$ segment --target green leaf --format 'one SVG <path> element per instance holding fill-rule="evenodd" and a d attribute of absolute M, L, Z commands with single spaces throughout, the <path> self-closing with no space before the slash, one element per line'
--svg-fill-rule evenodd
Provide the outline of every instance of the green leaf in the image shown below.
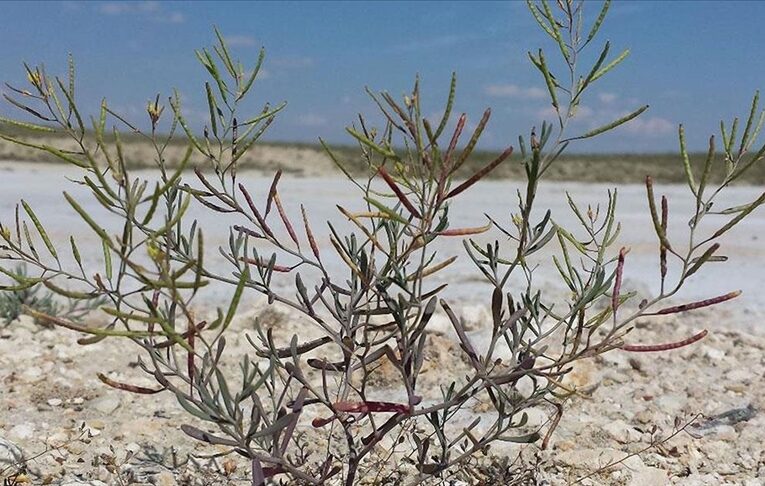
<path fill-rule="evenodd" d="M 16 144 L 33 148 L 44 151 L 53 155 L 62 160 L 82 168 L 90 168 L 90 165 L 84 161 L 75 158 L 55 148 L 45 145 L 40 145 L 18 139 L 5 135 L 0 134 L 0 138 Z"/>
<path fill-rule="evenodd" d="M 763 194 L 741 211 L 732 219 L 726 224 L 718 230 L 715 233 L 710 239 L 714 239 L 719 237 L 737 224 L 749 214 L 753 211 L 760 206 L 765 203 L 765 192 Z"/>
<path fill-rule="evenodd" d="M 29 216 L 36 228 L 40 236 L 48 250 L 55 259 L 58 260 L 57 252 L 48 235 L 44 228 L 30 206 L 23 200 L 20 201 L 25 211 Z"/>
<path fill-rule="evenodd" d="M 548 21 L 552 30 L 553 34 L 553 38 L 558 45 L 562 55 L 566 61 L 569 61 L 570 54 L 564 42 L 557 22 L 554 16 L 547 0 L 542 0 L 543 10 L 544 8 L 544 14 Z"/>
<path fill-rule="evenodd" d="M 551 28 L 545 22 L 543 18 L 537 10 L 534 4 L 531 0 L 526 0 L 526 3 L 532 15 L 539 25 L 548 35 L 554 39 L 555 35 Z"/>
<path fill-rule="evenodd" d="M 245 84 L 241 89 L 241 92 L 238 96 L 237 101 L 243 98 L 249 90 L 253 84 L 260 70 L 265 57 L 265 50 L 261 48 L 259 52 L 259 56 L 255 67 L 247 82 Z"/>
<path fill-rule="evenodd" d="M 463 149 L 454 165 L 450 170 L 451 173 L 454 173 L 464 164 L 475 148 L 491 116 L 491 109 L 487 108 L 478 123 L 469 141 Z"/>
<path fill-rule="evenodd" d="M 449 93 L 444 114 L 438 127 L 433 135 L 433 139 L 438 139 L 445 128 L 447 124 L 452 110 L 456 92 L 456 88 L 457 78 L 456 72 L 453 72 L 452 74 Z"/>
<path fill-rule="evenodd" d="M 513 437 L 507 436 L 501 436 L 497 439 L 504 442 L 519 443 L 532 443 L 536 441 L 540 438 L 540 434 L 538 432 L 534 432 L 529 434 L 520 436 Z"/>
<path fill-rule="evenodd" d="M 0 123 L 6 124 L 25 129 L 42 132 L 56 132 L 56 128 L 46 126 L 29 123 L 11 119 L 0 116 Z"/>
<path fill-rule="evenodd" d="M 678 129 L 679 133 L 680 149 L 687 182 L 694 196 L 698 194 L 698 190 L 692 170 L 690 161 L 686 146 L 685 133 L 683 125 L 681 124 Z"/>
<path fill-rule="evenodd" d="M 611 0 L 606 0 L 603 5 L 600 12 L 598 17 L 592 27 L 590 31 L 586 40 L 585 44 L 589 43 L 596 35 L 600 28 L 605 18 L 611 3 Z"/>
<path fill-rule="evenodd" d="M 396 154 L 389 148 L 380 146 L 368 138 L 364 135 L 347 126 L 346 131 L 360 142 L 379 154 L 385 157 L 390 158 L 396 158 Z"/>
<path fill-rule="evenodd" d="M 214 27 L 214 31 L 217 38 L 220 44 L 220 49 L 216 48 L 216 52 L 219 56 L 224 64 L 229 73 L 233 78 L 237 78 L 237 74 L 227 46 L 224 38 L 220 32 L 217 27 Z"/>
<path fill-rule="evenodd" d="M 240 124 L 240 126 L 252 125 L 257 123 L 265 119 L 269 118 L 273 116 L 279 112 L 287 106 L 287 102 L 282 102 L 275 108 L 271 110 L 265 110 L 259 115 Z M 241 138 L 245 138 L 250 132 L 246 132 Z"/>
<path fill-rule="evenodd" d="M 76 245 L 74 238 L 70 235 L 70 243 L 73 256 L 79 267 L 80 267 L 81 271 L 84 271 L 82 267 L 82 262 L 80 253 L 78 248 Z"/>
<path fill-rule="evenodd" d="M 218 137 L 217 120 L 216 122 L 218 108 L 211 88 L 209 83 L 206 81 L 205 86 L 207 96 L 209 111 L 209 116 L 211 124 L 211 128 L 213 133 L 216 138 Z"/>
<path fill-rule="evenodd" d="M 559 235 L 568 240 L 581 254 L 586 254 L 586 247 L 569 233 L 569 232 L 560 226 L 556 225 L 556 229 Z"/>
<path fill-rule="evenodd" d="M 104 229 L 99 226 L 83 208 L 79 205 L 75 199 L 66 192 L 64 192 L 64 197 L 73 208 L 80 216 L 98 235 L 103 241 L 109 242 L 110 238 Z"/>
<path fill-rule="evenodd" d="M 380 202 L 370 197 L 363 198 L 369 203 L 391 219 L 392 219 L 403 224 L 408 225 L 408 221 L 403 218 L 399 213 Z"/>
<path fill-rule="evenodd" d="M 249 278 L 249 268 L 245 267 L 240 276 L 238 283 L 224 319 L 222 323 L 222 329 L 225 330 L 231 323 L 236 313 L 236 311 L 241 299 L 245 285 Z"/>
<path fill-rule="evenodd" d="M 652 182 L 651 178 L 647 176 L 646 183 L 647 197 L 651 216 L 655 231 L 660 241 L 667 249 L 671 249 L 672 247 L 662 226 L 656 206 Z"/>
<path fill-rule="evenodd" d="M 607 41 L 598 59 L 582 83 L 581 88 L 578 90 L 577 95 L 581 94 L 581 93 L 592 81 L 592 80 L 602 65 L 606 58 L 610 49 L 610 42 Z"/>
<path fill-rule="evenodd" d="M 207 421 L 214 421 L 212 417 L 199 409 L 180 394 L 176 394 L 177 399 L 182 408 L 192 415 L 202 420 Z M 195 438 L 197 437 L 191 436 Z"/>
<path fill-rule="evenodd" d="M 589 82 L 593 82 L 606 74 L 618 65 L 627 58 L 630 53 L 629 49 L 625 49 L 619 56 L 593 75 L 593 76 Z"/>
<path fill-rule="evenodd" d="M 749 136 L 758 110 L 759 96 L 760 94 L 758 89 L 755 94 L 753 98 L 749 116 L 747 120 L 746 126 L 742 137 L 739 149 L 739 154 L 743 153 L 748 145 L 750 145 L 749 140 Z"/>
<path fill-rule="evenodd" d="M 203 49 L 195 52 L 199 60 L 207 70 L 218 86 L 219 92 L 225 104 L 228 104 L 228 100 L 227 95 L 228 89 L 225 82 L 221 76 L 214 60 L 207 49 Z"/>
<path fill-rule="evenodd" d="M 31 238 L 28 227 L 25 220 L 22 224 L 23 232 L 28 246 L 36 260 L 40 259 L 39 255 L 37 252 L 32 239 Z"/>
<path fill-rule="evenodd" d="M 610 123 L 587 132 L 583 135 L 565 140 L 567 141 L 590 138 L 613 129 L 637 117 L 650 107 L 646 105 L 629 114 Z"/>
<path fill-rule="evenodd" d="M 703 195 L 711 170 L 714 161 L 715 155 L 715 139 L 712 135 L 709 140 L 709 147 L 707 157 L 705 161 L 705 165 L 702 174 L 699 184 L 697 194 L 697 202 L 701 205 L 701 199 Z"/>
<path fill-rule="evenodd" d="M 108 280 L 112 280 L 112 262 L 111 253 L 108 245 L 106 240 L 102 240 L 102 248 L 104 257 L 105 267 L 105 274 Z"/>
<path fill-rule="evenodd" d="M 209 157 L 209 155 L 202 147 L 196 139 L 189 127 L 185 119 L 181 114 L 180 97 L 177 91 L 176 91 L 173 98 L 171 98 L 170 104 L 176 119 L 185 133 L 192 145 L 201 153 Z"/>
<path fill-rule="evenodd" d="M 559 107 L 557 97 L 556 90 L 556 86 L 551 74 L 547 66 L 542 50 L 540 49 L 538 52 L 538 68 L 543 75 L 549 94 L 551 98 L 551 102 L 553 106 L 557 111 Z M 528 55 L 531 57 L 531 54 Z"/>

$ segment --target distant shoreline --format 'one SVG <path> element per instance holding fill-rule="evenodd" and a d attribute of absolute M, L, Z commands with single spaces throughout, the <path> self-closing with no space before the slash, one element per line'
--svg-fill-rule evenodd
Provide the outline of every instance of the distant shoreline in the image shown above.
<path fill-rule="evenodd" d="M 678 154 L 643 154 L 622 153 L 618 154 L 566 154 L 555 162 L 546 175 L 546 179 L 600 183 L 642 183 L 648 174 L 662 183 L 682 183 L 686 181 L 680 158 Z M 238 170 L 271 173 L 281 168 L 287 174 L 309 177 L 343 175 L 321 146 L 304 143 L 264 142 L 254 146 L 240 161 Z M 5 140 L 0 140 L 0 166 L 13 162 L 44 163 L 64 164 L 52 155 L 31 147 L 21 146 Z M 125 157 L 129 168 L 150 168 L 155 166 L 153 150 L 147 142 L 134 136 L 127 136 L 122 140 Z M 363 175 L 368 170 L 360 156 L 360 149 L 349 146 L 332 146 L 333 153 L 352 175 Z M 495 179 L 522 179 L 524 175 L 519 155 L 514 155 L 488 176 Z M 21 139 L 36 143 L 74 151 L 75 147 L 72 141 L 58 135 L 43 135 L 13 134 Z M 499 153 L 494 151 L 476 151 L 458 173 L 458 177 L 467 177 L 490 162 Z M 739 183 L 747 185 L 765 185 L 765 160 L 753 166 Z M 181 160 L 186 149 L 186 145 L 178 141 L 168 145 L 165 154 L 167 166 L 174 167 Z M 720 180 L 724 169 L 724 163 L 719 157 L 713 167 L 711 180 Z M 691 154 L 692 164 L 697 172 L 701 173 L 706 154 Z M 188 167 L 204 167 L 207 163 L 201 154 L 194 154 Z"/>

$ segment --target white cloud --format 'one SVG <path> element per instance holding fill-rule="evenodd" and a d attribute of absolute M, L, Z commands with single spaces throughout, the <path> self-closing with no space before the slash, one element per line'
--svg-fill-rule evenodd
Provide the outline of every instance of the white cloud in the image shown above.
<path fill-rule="evenodd" d="M 391 46 L 388 50 L 392 52 L 415 52 L 437 50 L 446 49 L 468 42 L 483 38 L 486 34 L 446 34 L 427 38 L 413 39 L 409 39 L 405 42 Z"/>
<path fill-rule="evenodd" d="M 593 117 L 596 113 L 593 109 L 585 105 L 579 105 L 574 113 L 574 119 L 584 120 L 585 119 L 589 119 Z"/>
<path fill-rule="evenodd" d="M 99 5 L 99 11 L 104 14 L 109 15 L 120 15 L 132 11 L 132 5 L 125 3 L 107 2 Z"/>
<path fill-rule="evenodd" d="M 605 104 L 610 104 L 617 100 L 618 99 L 618 95 L 614 93 L 600 93 L 598 96 L 599 101 Z"/>
<path fill-rule="evenodd" d="M 225 35 L 224 38 L 226 42 L 229 46 L 236 47 L 253 47 L 258 43 L 254 37 L 246 35 Z"/>
<path fill-rule="evenodd" d="M 299 125 L 309 127 L 319 127 L 327 125 L 328 121 L 326 118 L 320 115 L 311 113 L 303 114 L 298 116 L 297 123 Z"/>
<path fill-rule="evenodd" d="M 105 2 L 97 5 L 97 11 L 102 14 L 110 16 L 135 15 L 145 17 L 155 22 L 179 24 L 185 22 L 186 17 L 182 12 L 176 11 L 167 11 L 160 2 L 154 1 L 124 2 Z"/>
<path fill-rule="evenodd" d="M 547 92 L 541 88 L 535 87 L 523 87 L 513 84 L 494 84 L 486 86 L 484 90 L 487 95 L 494 97 L 519 98 L 532 99 L 542 99 L 547 96 Z"/>
<path fill-rule="evenodd" d="M 297 69 L 309 67 L 313 66 L 315 62 L 313 58 L 304 56 L 300 57 L 290 57 L 276 58 L 271 60 L 270 63 L 272 65 L 284 69 Z"/>
<path fill-rule="evenodd" d="M 623 125 L 624 131 L 631 134 L 652 137 L 657 137 L 669 134 L 675 132 L 676 128 L 675 124 L 669 120 L 661 117 L 644 117 L 640 116 Z"/>
<path fill-rule="evenodd" d="M 594 108 L 581 104 L 571 122 L 573 131 L 588 130 L 603 126 L 625 116 L 632 111 L 618 109 L 612 105 L 608 105 Z M 641 115 L 615 129 L 616 132 L 621 132 L 627 135 L 639 137 L 661 137 L 675 132 L 676 128 L 675 124 L 671 121 L 658 116 L 649 116 Z M 537 118 L 549 121 L 558 118 L 555 109 L 551 106 L 536 109 L 533 113 Z"/>
<path fill-rule="evenodd" d="M 579 122 L 591 119 L 599 115 L 600 113 L 585 105 L 579 105 L 576 110 L 573 117 L 573 122 Z M 553 119 L 557 119 L 557 111 L 551 106 L 538 109 L 534 114 L 539 118 L 547 120 Z"/>
<path fill-rule="evenodd" d="M 80 10 L 83 6 L 83 2 L 82 2 L 78 0 L 65 0 L 61 2 L 62 7 L 67 10 L 74 11 Z"/>
<path fill-rule="evenodd" d="M 176 12 L 170 12 L 165 18 L 167 22 L 177 24 L 184 23 L 186 19 L 185 15 L 183 13 L 175 11 Z"/>

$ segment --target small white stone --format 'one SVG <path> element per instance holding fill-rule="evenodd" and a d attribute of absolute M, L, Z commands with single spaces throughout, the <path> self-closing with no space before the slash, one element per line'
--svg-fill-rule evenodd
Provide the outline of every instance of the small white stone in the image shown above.
<path fill-rule="evenodd" d="M 11 325 L 16 329 L 20 328 L 28 330 L 32 332 L 36 332 L 41 328 L 35 322 L 33 317 L 26 315 L 20 315 L 17 321 Z"/>
<path fill-rule="evenodd" d="M 39 367 L 35 366 L 31 366 L 24 369 L 20 375 L 20 378 L 25 381 L 32 382 L 38 381 L 42 378 L 43 372 Z"/>
<path fill-rule="evenodd" d="M 141 450 L 141 446 L 135 442 L 131 442 L 125 446 L 125 450 L 133 454 L 137 453 Z"/>
<path fill-rule="evenodd" d="M 616 441 L 623 444 L 636 443 L 640 441 L 643 434 L 622 420 L 615 420 L 617 421 L 610 422 L 603 426 L 603 430 L 609 434 Z"/>
<path fill-rule="evenodd" d="M 107 415 L 111 414 L 119 408 L 121 404 L 121 399 L 114 394 L 110 393 L 91 401 L 90 406 L 97 411 Z"/>
<path fill-rule="evenodd" d="M 655 403 L 660 410 L 664 413 L 672 415 L 676 414 L 681 411 L 687 402 L 687 398 L 684 394 L 672 393 L 666 393 L 656 398 Z"/>
<path fill-rule="evenodd" d="M 155 484 L 158 486 L 177 486 L 177 483 L 172 473 L 164 471 L 160 473 L 155 477 Z"/>
<path fill-rule="evenodd" d="M 30 424 L 26 423 L 17 425 L 10 429 L 9 435 L 21 440 L 33 438 L 35 434 L 34 427 Z"/>
<path fill-rule="evenodd" d="M 669 482 L 667 472 L 661 469 L 653 467 L 645 467 L 632 472 L 632 478 L 628 484 L 628 486 L 646 486 L 651 485 L 662 486 L 670 483 Z"/>
<path fill-rule="evenodd" d="M 714 361 L 720 361 L 724 359 L 726 355 L 725 351 L 709 346 L 703 346 L 703 352 L 705 356 Z"/>
<path fill-rule="evenodd" d="M 53 407 L 55 407 L 60 406 L 63 402 L 61 399 L 57 398 L 53 398 L 48 400 L 47 399 L 47 404 Z"/>

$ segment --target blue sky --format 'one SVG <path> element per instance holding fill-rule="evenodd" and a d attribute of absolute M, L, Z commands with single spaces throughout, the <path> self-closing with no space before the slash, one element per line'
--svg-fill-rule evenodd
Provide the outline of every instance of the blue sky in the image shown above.
<path fill-rule="evenodd" d="M 351 143 L 343 128 L 354 121 L 357 113 L 373 115 L 376 110 L 364 91 L 365 86 L 399 95 L 410 89 L 415 73 L 421 74 L 425 114 L 438 114 L 447 91 L 451 71 L 459 73 L 456 109 L 475 122 L 487 106 L 494 110 L 482 147 L 492 149 L 515 143 L 517 136 L 549 116 L 549 102 L 543 95 L 544 84 L 525 55 L 541 46 L 554 58 L 552 41 L 539 30 L 522 2 L 276 2 L 272 3 L 202 2 L 67 2 L 57 3 L 3 2 L 0 67 L 3 80 L 20 85 L 24 80 L 21 62 L 44 63 L 49 73 L 64 73 L 67 52 L 73 53 L 79 69 L 79 102 L 96 110 L 101 98 L 133 120 L 145 120 L 145 103 L 158 92 L 166 97 L 174 86 L 182 93 L 188 115 L 199 128 L 206 110 L 202 90 L 206 74 L 194 57 L 194 49 L 213 44 L 212 25 L 217 25 L 228 38 L 237 56 L 244 61 L 254 61 L 260 46 L 267 48 L 266 76 L 255 85 L 253 111 L 265 101 L 290 103 L 268 133 L 271 140 L 314 142 L 320 136 L 336 143 Z M 721 118 L 746 115 L 753 91 L 765 87 L 765 40 L 761 31 L 765 2 L 615 1 L 587 62 L 608 38 L 614 53 L 629 47 L 632 53 L 623 65 L 596 85 L 584 102 L 572 134 L 645 103 L 652 106 L 639 121 L 594 143 L 580 144 L 578 151 L 663 152 L 677 149 L 676 125 L 684 122 L 692 149 L 701 150 Z M 586 4 L 590 16 L 598 13 L 599 1 Z M 12 112 L 4 105 L 0 113 Z"/>

